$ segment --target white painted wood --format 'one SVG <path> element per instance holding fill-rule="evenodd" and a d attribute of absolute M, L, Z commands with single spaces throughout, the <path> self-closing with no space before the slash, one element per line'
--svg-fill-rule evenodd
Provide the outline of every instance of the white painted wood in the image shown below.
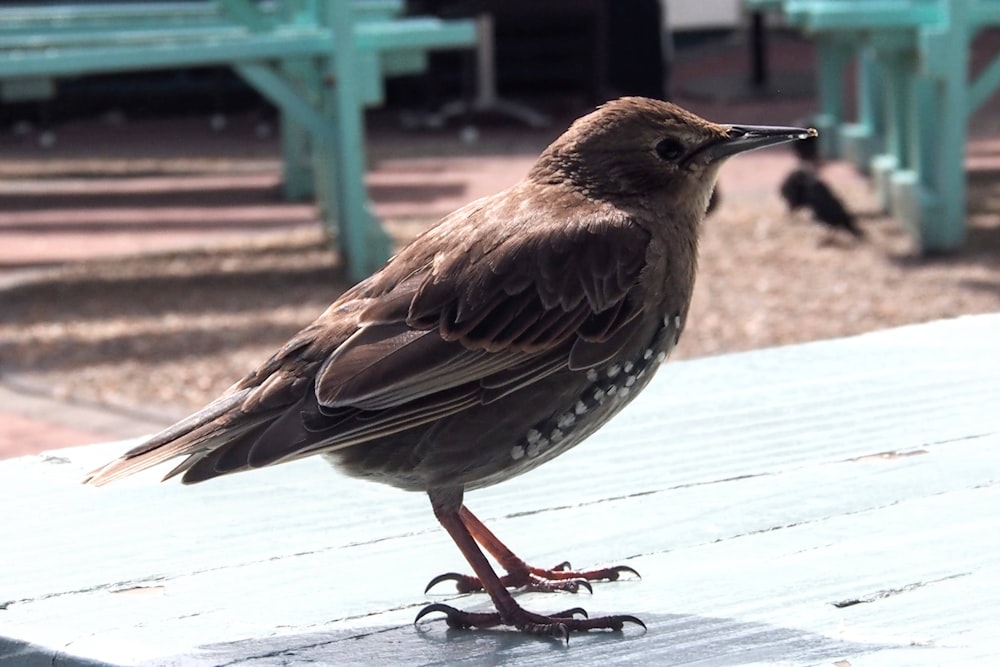
<path fill-rule="evenodd" d="M 444 584 L 425 597 L 421 589 L 435 573 L 467 570 L 456 548 L 436 525 L 425 498 L 341 477 L 317 459 L 191 486 L 155 483 L 161 469 L 98 490 L 78 485 L 82 473 L 122 451 L 129 442 L 66 450 L 0 463 L 0 665 L 273 665 L 311 661 L 336 665 L 677 664 L 890 665 L 993 664 L 1000 648 L 995 629 L 1000 605 L 1000 314 L 931 323 L 839 340 L 668 364 L 629 409 L 600 433 L 557 461 L 507 484 L 469 494 L 468 505 L 520 554 L 538 565 L 626 563 L 643 573 L 643 580 L 596 584 L 594 595 L 521 595 L 524 605 L 542 612 L 582 605 L 592 613 L 634 612 L 650 629 L 574 636 L 568 647 L 507 632 L 450 632 L 441 621 L 410 622 L 429 600 L 486 610 L 484 595 L 456 596 Z"/>

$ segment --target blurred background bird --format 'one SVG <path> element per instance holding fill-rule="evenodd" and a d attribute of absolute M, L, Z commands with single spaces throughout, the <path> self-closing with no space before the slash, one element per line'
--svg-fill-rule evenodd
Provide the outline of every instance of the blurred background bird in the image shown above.
<path fill-rule="evenodd" d="M 860 240 L 865 238 L 864 232 L 858 225 L 856 220 L 830 186 L 819 177 L 819 172 L 822 165 L 819 140 L 817 136 L 810 136 L 800 141 L 792 142 L 791 147 L 799 162 L 795 169 L 785 178 L 780 187 L 780 193 L 792 212 L 802 209 L 807 209 L 815 221 L 834 230 L 843 230 Z"/>
<path fill-rule="evenodd" d="M 780 191 L 790 210 L 794 211 L 804 208 L 808 209 L 816 221 L 833 229 L 845 230 L 858 239 L 866 237 L 853 216 L 849 213 L 844 205 L 827 184 L 820 179 L 813 168 L 804 165 L 793 170 L 782 183 Z"/>

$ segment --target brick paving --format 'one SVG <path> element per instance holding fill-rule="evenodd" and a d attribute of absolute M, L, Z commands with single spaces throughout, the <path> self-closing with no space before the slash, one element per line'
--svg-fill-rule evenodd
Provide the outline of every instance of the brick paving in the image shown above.
<path fill-rule="evenodd" d="M 0 459 L 37 453 L 43 451 L 96 443 L 139 436 L 156 431 L 171 422 L 168 418 L 149 415 L 130 415 L 101 406 L 87 405 L 50 397 L 23 387 L 14 382 L 0 380 Z"/>

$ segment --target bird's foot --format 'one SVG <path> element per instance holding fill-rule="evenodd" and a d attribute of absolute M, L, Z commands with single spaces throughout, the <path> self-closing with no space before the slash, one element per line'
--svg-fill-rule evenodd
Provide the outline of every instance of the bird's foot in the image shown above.
<path fill-rule="evenodd" d="M 578 592 L 581 587 L 592 593 L 593 591 L 590 581 L 616 581 L 624 571 L 639 577 L 637 570 L 627 566 L 617 566 L 579 571 L 573 570 L 568 562 L 563 562 L 549 569 L 544 569 L 526 565 L 511 568 L 506 575 L 500 578 L 505 588 L 522 588 L 528 591 L 539 592 Z M 452 572 L 436 576 L 429 583 L 425 589 L 425 593 L 438 584 L 444 581 L 455 581 L 457 592 L 464 593 L 475 592 L 485 590 L 477 577 Z"/>
<path fill-rule="evenodd" d="M 645 623 L 633 615 L 614 615 L 590 619 L 585 610 L 578 607 L 555 613 L 549 616 L 529 612 L 516 605 L 505 614 L 496 612 L 488 613 L 466 612 L 441 603 L 436 603 L 424 607 L 415 618 L 414 624 L 428 614 L 435 612 L 443 613 L 448 626 L 455 629 L 486 628 L 501 626 L 510 626 L 526 634 L 551 637 L 568 642 L 570 633 L 601 629 L 604 630 L 621 631 L 626 623 L 633 623 L 646 630 Z"/>

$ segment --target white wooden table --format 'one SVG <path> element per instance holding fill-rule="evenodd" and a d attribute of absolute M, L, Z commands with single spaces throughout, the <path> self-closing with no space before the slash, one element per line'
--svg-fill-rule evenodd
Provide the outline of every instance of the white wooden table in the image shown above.
<path fill-rule="evenodd" d="M 452 632 L 440 620 L 411 625 L 415 613 L 430 600 L 485 609 L 485 595 L 452 595 L 446 584 L 424 596 L 423 585 L 438 572 L 468 570 L 456 548 L 436 524 L 424 497 L 339 477 L 319 459 L 226 478 L 204 485 L 155 484 L 159 470 L 99 490 L 78 485 L 82 472 L 125 449 L 127 442 L 66 450 L 0 463 L 0 665 L 264 665 L 312 662 L 336 665 L 745 665 L 996 665 L 1000 641 L 1000 314 L 901 328 L 853 338 L 670 364 L 623 415 L 571 454 L 515 481 L 468 495 L 468 505 L 519 553 L 538 565 L 624 563 L 642 572 L 643 580 L 596 584 L 593 594 L 521 595 L 526 607 L 545 612 L 582 604 L 592 613 L 623 612 L 643 617 L 649 629 L 573 636 L 568 646 L 504 631 Z"/>

